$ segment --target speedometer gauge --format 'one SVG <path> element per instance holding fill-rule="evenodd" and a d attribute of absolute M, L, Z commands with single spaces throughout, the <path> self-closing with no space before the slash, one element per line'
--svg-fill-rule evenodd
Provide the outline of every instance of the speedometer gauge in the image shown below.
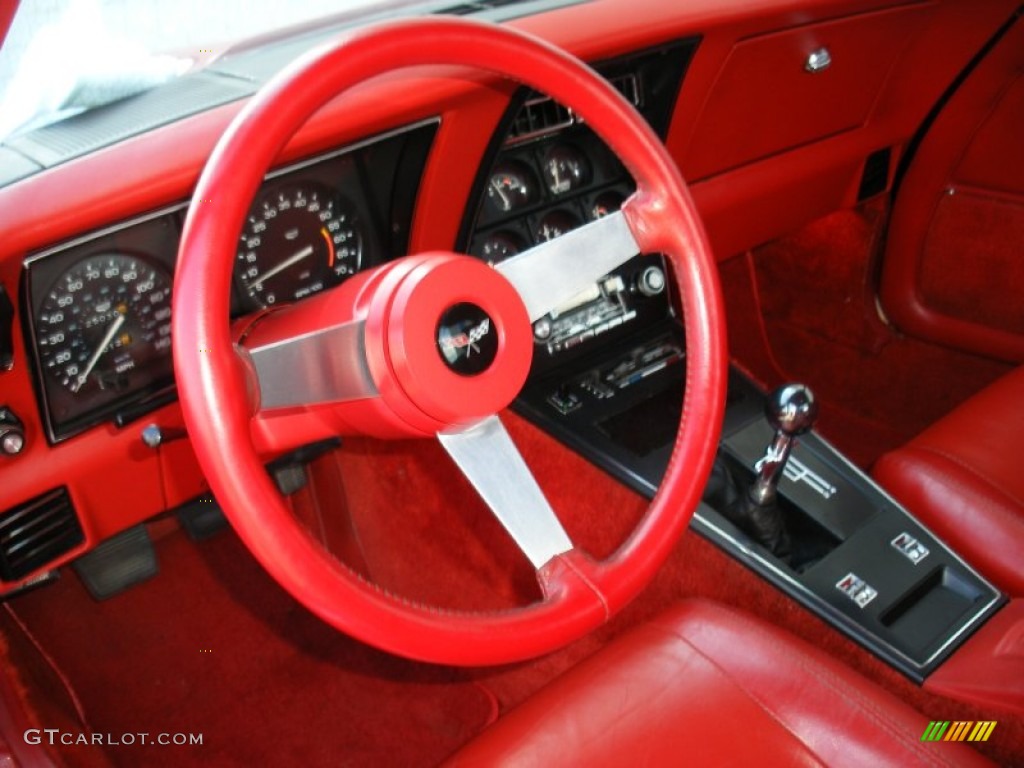
<path fill-rule="evenodd" d="M 72 398 L 103 399 L 101 393 L 115 393 L 131 389 L 139 378 L 152 379 L 155 369 L 170 369 L 171 295 L 170 277 L 162 269 L 141 258 L 124 254 L 112 253 L 93 256 L 79 262 L 59 276 L 45 295 L 35 320 L 40 363 L 44 375 L 52 387 L 64 389 Z"/>
<path fill-rule="evenodd" d="M 361 268 L 364 238 L 356 208 L 322 184 L 305 183 L 273 188 L 260 197 L 250 211 L 240 237 L 240 245 L 236 258 L 236 275 L 245 294 L 258 305 L 264 307 L 280 302 L 295 301 L 339 283 Z"/>

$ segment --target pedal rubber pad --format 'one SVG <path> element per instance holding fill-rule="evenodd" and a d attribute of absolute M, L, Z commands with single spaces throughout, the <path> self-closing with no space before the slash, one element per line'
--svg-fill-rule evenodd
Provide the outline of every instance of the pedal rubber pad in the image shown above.
<path fill-rule="evenodd" d="M 200 541 L 208 538 L 222 530 L 227 526 L 227 521 L 220 507 L 211 494 L 205 494 L 180 506 L 176 511 L 179 522 L 191 540 Z"/>
<path fill-rule="evenodd" d="M 155 551 L 145 525 L 140 524 L 102 543 L 93 550 L 72 563 L 74 569 L 93 598 L 97 600 L 105 600 L 156 575 L 159 571 Z"/>

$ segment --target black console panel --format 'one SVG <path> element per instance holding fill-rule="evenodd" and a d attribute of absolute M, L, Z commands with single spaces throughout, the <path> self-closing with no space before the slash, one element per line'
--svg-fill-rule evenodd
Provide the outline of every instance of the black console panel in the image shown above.
<path fill-rule="evenodd" d="M 703 508 L 695 526 L 790 594 L 819 613 L 908 676 L 919 682 L 1005 601 L 1000 594 L 867 477 L 815 433 L 799 438 L 779 487 L 784 517 L 797 542 L 790 557 L 778 558 L 757 545 L 713 509 Z M 771 439 L 773 431 L 759 413 L 746 422 L 723 433 L 722 454 L 752 476 L 756 464 Z"/>
<path fill-rule="evenodd" d="M 694 529 L 918 683 L 1004 603 L 1005 598 L 832 447 L 813 432 L 799 438 L 779 486 L 779 503 L 794 546 L 784 557 L 772 553 L 707 502 L 700 505 L 692 524 Z M 639 492 L 652 497 L 665 470 L 680 417 L 685 360 L 681 330 L 671 321 L 630 338 L 613 349 L 532 379 L 517 402 L 517 410 Z M 732 370 L 719 459 L 742 487 L 747 487 L 773 433 L 762 413 L 766 395 L 741 374 Z"/>

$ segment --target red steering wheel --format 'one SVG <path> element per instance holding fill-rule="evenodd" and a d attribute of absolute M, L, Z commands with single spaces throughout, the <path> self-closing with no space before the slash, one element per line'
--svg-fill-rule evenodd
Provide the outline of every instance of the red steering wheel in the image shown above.
<path fill-rule="evenodd" d="M 619 94 L 584 64 L 546 43 L 499 26 L 458 19 L 432 19 L 385 24 L 356 31 L 337 44 L 299 60 L 255 95 L 222 136 L 201 175 L 183 234 L 174 289 L 174 362 L 185 420 L 201 466 L 232 525 L 263 566 L 292 594 L 328 623 L 375 646 L 415 659 L 462 665 L 502 663 L 540 655 L 580 637 L 621 609 L 652 577 L 690 521 L 713 462 L 723 411 L 726 369 L 721 301 L 714 260 L 683 180 L 657 136 Z M 243 220 L 267 170 L 287 141 L 319 107 L 357 84 L 386 71 L 420 65 L 464 65 L 508 77 L 552 96 L 581 115 L 623 161 L 639 186 L 622 210 L 490 268 L 479 260 L 447 252 L 408 256 L 351 278 L 336 289 L 267 315 L 237 339 L 228 322 L 232 265 Z M 664 482 L 638 526 L 614 554 L 599 563 L 574 547 L 496 415 L 513 400 L 527 377 L 533 347 L 531 323 L 639 252 L 663 252 L 671 258 L 683 310 L 687 349 L 684 415 Z M 330 434 L 361 434 L 382 437 L 436 436 L 536 568 L 543 600 L 505 612 L 466 613 L 413 604 L 365 581 L 321 547 L 296 521 L 265 470 L 260 456 Z"/>

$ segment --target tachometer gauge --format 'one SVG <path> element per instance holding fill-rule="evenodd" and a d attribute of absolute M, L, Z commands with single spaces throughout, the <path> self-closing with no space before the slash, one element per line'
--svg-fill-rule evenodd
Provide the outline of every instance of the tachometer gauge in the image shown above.
<path fill-rule="evenodd" d="M 337 284 L 361 268 L 364 238 L 356 208 L 335 195 L 325 186 L 311 183 L 290 185 L 272 189 L 261 197 L 251 209 L 244 225 L 236 258 L 236 273 L 244 293 L 261 307 L 298 300 Z"/>
<path fill-rule="evenodd" d="M 135 256 L 112 253 L 92 256 L 79 262 L 59 276 L 45 296 L 35 319 L 40 365 L 46 379 L 76 398 L 132 389 L 142 377 L 148 382 L 153 378 L 154 366 L 165 372 L 170 370 L 171 280 L 163 269 Z"/>

